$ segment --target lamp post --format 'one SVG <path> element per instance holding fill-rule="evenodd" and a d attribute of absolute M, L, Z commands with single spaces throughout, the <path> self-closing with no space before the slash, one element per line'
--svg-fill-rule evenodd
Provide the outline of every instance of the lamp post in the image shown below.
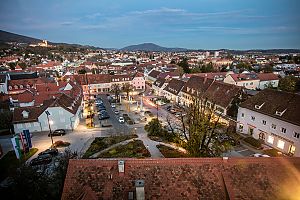
<path fill-rule="evenodd" d="M 49 118 L 50 114 L 49 111 L 46 110 L 45 112 L 47 117 L 48 123 L 50 134 L 50 136 L 52 144 L 53 145 L 52 131 L 51 128 Z M 52 123 L 54 122 L 52 121 L 51 121 Z"/>

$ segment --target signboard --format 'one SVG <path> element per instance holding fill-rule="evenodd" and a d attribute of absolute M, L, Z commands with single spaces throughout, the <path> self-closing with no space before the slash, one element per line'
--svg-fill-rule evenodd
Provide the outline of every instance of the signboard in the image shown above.
<path fill-rule="evenodd" d="M 22 157 L 20 145 L 20 139 L 18 135 L 12 138 L 11 139 L 13 146 L 17 159 L 21 159 Z"/>

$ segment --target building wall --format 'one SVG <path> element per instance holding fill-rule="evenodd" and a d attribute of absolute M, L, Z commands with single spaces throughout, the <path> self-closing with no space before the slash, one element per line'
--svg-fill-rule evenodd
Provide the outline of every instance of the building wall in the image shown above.
<path fill-rule="evenodd" d="M 40 132 L 41 130 L 41 126 L 39 122 L 30 122 L 28 123 L 24 123 L 14 124 L 14 129 L 15 133 L 20 133 L 24 130 L 28 129 L 31 132 Z"/>
<path fill-rule="evenodd" d="M 131 82 L 132 86 L 136 89 L 145 89 L 145 81 L 144 77 L 134 77 L 132 81 Z"/>
<path fill-rule="evenodd" d="M 257 112 L 244 108 L 240 107 L 238 111 L 237 124 L 237 131 L 242 133 L 251 135 L 250 133 L 250 129 L 254 130 L 252 136 L 258 140 L 263 134 L 265 138 L 262 138 L 266 144 L 285 153 L 289 153 L 289 149 L 290 149 L 292 144 L 296 148 L 294 156 L 300 157 L 300 138 L 295 138 L 295 132 L 300 134 L 300 126 L 295 125 L 266 115 L 261 114 Z M 284 142 L 283 148 L 278 147 L 279 143 L 281 143 Z M 276 129 L 272 128 L 272 124 L 276 125 Z M 285 133 L 282 132 L 282 128 L 286 129 Z M 252 117 L 256 117 L 253 121 Z M 273 144 L 271 140 L 273 136 Z M 263 124 L 263 119 L 266 124 Z M 242 124 L 242 129 L 241 127 Z"/>
<path fill-rule="evenodd" d="M 259 84 L 258 88 L 262 90 L 268 87 L 270 83 L 271 85 L 272 83 L 272 87 L 277 88 L 279 83 L 279 80 L 271 80 L 269 81 L 260 81 Z"/>

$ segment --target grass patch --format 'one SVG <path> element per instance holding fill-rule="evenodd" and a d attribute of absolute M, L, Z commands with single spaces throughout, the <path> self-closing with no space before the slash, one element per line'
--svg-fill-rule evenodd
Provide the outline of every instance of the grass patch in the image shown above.
<path fill-rule="evenodd" d="M 182 152 L 176 149 L 163 145 L 160 144 L 156 146 L 164 156 L 166 158 L 176 158 L 189 157 L 188 154 Z"/>
<path fill-rule="evenodd" d="M 109 147 L 120 142 L 134 138 L 137 138 L 138 136 L 134 134 L 135 135 L 125 135 L 119 136 L 103 137 L 96 137 L 94 141 L 92 143 L 89 148 L 85 153 L 82 158 L 88 158 L 92 155 Z"/>
<path fill-rule="evenodd" d="M 17 159 L 14 151 L 10 151 L 6 154 L 0 159 L 0 181 L 4 180 L 6 177 L 11 176 L 14 174 L 15 174 L 17 168 L 19 167 L 27 161 L 31 156 L 35 154 L 38 150 L 37 148 L 33 148 L 22 158 L 24 159 L 20 160 Z"/>
<path fill-rule="evenodd" d="M 249 144 L 258 149 L 262 148 L 261 147 L 261 141 L 256 139 L 252 137 L 248 137 L 244 138 L 244 141 Z"/>
<path fill-rule="evenodd" d="M 125 145 L 121 145 L 114 148 L 109 151 L 100 154 L 98 158 L 142 158 L 149 157 L 151 156 L 149 151 L 147 150 L 142 141 L 138 140 L 134 140 L 136 141 L 129 142 L 129 143 Z"/>
<path fill-rule="evenodd" d="M 265 149 L 267 150 L 263 150 L 263 154 L 266 154 L 272 157 L 278 157 L 282 155 L 282 154 L 277 153 L 279 152 L 281 152 L 275 149 Z"/>

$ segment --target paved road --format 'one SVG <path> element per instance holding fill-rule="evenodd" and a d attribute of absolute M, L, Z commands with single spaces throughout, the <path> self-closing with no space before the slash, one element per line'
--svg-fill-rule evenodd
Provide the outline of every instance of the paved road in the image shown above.
<path fill-rule="evenodd" d="M 110 117 L 109 121 L 113 126 L 113 127 L 117 132 L 118 133 L 124 134 L 128 133 L 129 135 L 130 131 L 130 130 L 126 124 L 121 124 L 118 119 L 119 116 L 115 114 L 108 100 L 106 95 L 104 93 L 103 95 L 99 95 L 101 98 L 105 107 L 106 107 L 107 113 L 108 113 Z"/>

